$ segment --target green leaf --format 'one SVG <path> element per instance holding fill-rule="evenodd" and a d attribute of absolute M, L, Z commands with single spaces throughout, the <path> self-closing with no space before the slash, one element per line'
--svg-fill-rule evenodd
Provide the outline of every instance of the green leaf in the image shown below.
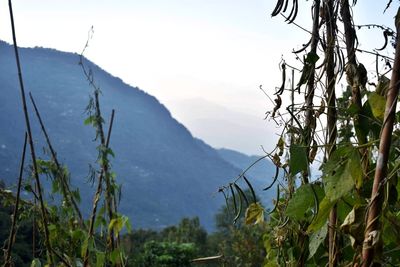
<path fill-rule="evenodd" d="M 355 149 L 351 154 L 350 156 L 349 167 L 350 173 L 352 177 L 357 189 L 359 189 L 362 187 L 363 181 L 363 173 L 361 164 L 361 160 L 359 152 Z"/>
<path fill-rule="evenodd" d="M 126 226 L 129 220 L 128 221 L 128 217 L 124 216 L 119 216 L 117 217 L 112 219 L 109 224 L 108 229 L 110 232 L 112 228 L 113 229 L 115 233 L 119 233 L 122 229 L 125 225 Z"/>
<path fill-rule="evenodd" d="M 72 242 L 76 242 L 83 239 L 84 237 L 85 239 L 85 232 L 80 229 L 76 229 L 76 230 L 70 232 L 70 234 Z"/>
<path fill-rule="evenodd" d="M 57 230 L 57 226 L 54 224 L 49 224 L 48 226 L 48 230 L 51 232 L 56 231 Z"/>
<path fill-rule="evenodd" d="M 344 196 L 354 188 L 354 182 L 352 178 L 350 168 L 351 170 L 351 161 L 347 161 L 347 163 L 343 166 L 339 166 L 335 174 L 326 176 L 324 180 L 325 186 L 326 197 L 333 201 L 334 201 Z"/>
<path fill-rule="evenodd" d="M 361 206 L 355 205 L 351 211 L 349 213 L 344 220 L 344 221 L 340 227 L 343 232 L 352 236 L 351 241 L 353 247 L 355 247 L 355 242 L 357 242 L 357 245 L 361 245 L 363 241 L 365 212 L 365 206 Z"/>
<path fill-rule="evenodd" d="M 31 267 L 41 267 L 42 266 L 40 260 L 36 258 L 34 259 L 33 259 L 31 263 Z"/>
<path fill-rule="evenodd" d="M 380 76 L 376 89 L 376 93 L 381 96 L 385 96 L 386 95 L 390 85 L 390 79 L 385 76 Z"/>
<path fill-rule="evenodd" d="M 29 192 L 33 191 L 32 186 L 30 184 L 26 184 L 24 187 L 24 190 Z"/>
<path fill-rule="evenodd" d="M 128 233 L 130 234 L 132 230 L 132 227 L 129 219 L 127 216 L 127 219 L 125 223 L 125 227 L 126 227 Z"/>
<path fill-rule="evenodd" d="M 307 171 L 308 165 L 306 150 L 306 147 L 294 144 L 290 147 L 290 160 L 289 164 L 291 172 L 292 177 L 293 176 L 302 171 Z"/>
<path fill-rule="evenodd" d="M 382 221 L 383 227 L 383 236 L 382 240 L 383 240 L 385 246 L 390 245 L 390 243 L 395 244 L 399 244 L 400 238 L 398 234 L 400 230 L 400 226 L 393 224 L 393 222 L 397 222 L 397 224 L 400 220 L 400 214 L 396 213 L 393 213 L 389 211 L 386 211 L 386 213 Z"/>
<path fill-rule="evenodd" d="M 114 249 L 110 254 L 110 258 L 111 262 L 115 265 L 119 263 L 120 263 L 120 261 L 121 251 L 117 248 L 118 249 Z"/>
<path fill-rule="evenodd" d="M 97 228 L 100 226 L 106 226 L 107 224 L 107 223 L 104 217 L 102 216 L 97 216 L 95 220 L 94 227 Z"/>
<path fill-rule="evenodd" d="M 361 166 L 359 153 L 355 147 L 351 146 L 345 146 L 337 149 L 323 167 L 323 180 L 325 185 L 325 189 L 326 195 L 332 202 L 344 196 L 353 189 L 355 183 L 357 187 L 361 187 L 362 183 L 363 175 Z"/>
<path fill-rule="evenodd" d="M 370 105 L 372 112 L 373 116 L 378 119 L 381 120 L 383 120 L 385 111 L 386 102 L 384 97 L 380 95 L 375 92 L 373 92 L 368 95 L 368 101 Z"/>
<path fill-rule="evenodd" d="M 93 123 L 95 120 L 95 116 L 90 116 L 84 120 L 84 125 L 86 125 L 93 124 Z"/>
<path fill-rule="evenodd" d="M 307 232 L 315 232 L 319 230 L 326 222 L 330 211 L 336 202 L 332 201 L 327 197 L 324 197 L 324 198 L 320 203 L 317 215 L 309 226 L 307 230 Z"/>
<path fill-rule="evenodd" d="M 355 104 L 353 103 L 347 108 L 346 112 L 347 110 L 347 112 L 350 116 L 354 116 L 358 114 L 360 112 L 360 108 Z"/>
<path fill-rule="evenodd" d="M 245 217 L 245 224 L 250 225 L 256 224 L 260 223 L 264 221 L 264 209 L 260 204 L 259 202 L 255 203 L 251 203 L 247 209 L 246 208 Z"/>
<path fill-rule="evenodd" d="M 334 152 L 326 163 L 324 163 L 323 167 L 322 165 L 323 175 L 334 175 L 334 174 L 339 166 L 342 166 L 345 162 L 349 154 L 353 151 L 353 147 L 351 146 L 339 146 Z"/>
<path fill-rule="evenodd" d="M 115 155 L 112 149 L 111 148 L 107 148 L 106 151 L 106 153 L 110 155 L 115 158 Z"/>
<path fill-rule="evenodd" d="M 103 267 L 105 262 L 105 256 L 106 256 L 104 252 L 96 252 L 96 267 Z"/>
<path fill-rule="evenodd" d="M 367 99 L 363 105 L 359 115 L 358 118 L 359 123 L 358 126 L 358 130 L 362 135 L 366 136 L 370 134 L 372 139 L 376 139 L 379 138 L 381 127 L 381 122 L 373 115 L 372 108 L 369 101 Z"/>
<path fill-rule="evenodd" d="M 81 257 L 83 258 L 85 256 L 86 250 L 87 250 L 91 251 L 93 248 L 93 238 L 91 237 L 89 237 L 85 239 L 82 244 L 81 251 Z"/>
<path fill-rule="evenodd" d="M 290 200 L 286 209 L 286 214 L 289 218 L 300 221 L 307 219 L 307 211 L 314 207 L 315 203 L 313 195 L 314 194 L 310 184 L 304 184 L 297 189 L 293 196 Z M 318 199 L 322 199 L 324 193 L 322 188 L 318 186 L 314 185 L 314 189 L 317 195 Z"/>
<path fill-rule="evenodd" d="M 309 259 L 313 257 L 319 247 L 324 241 L 326 237 L 328 228 L 328 226 L 327 222 L 324 226 L 317 231 L 313 233 L 310 237 L 309 246 Z"/>
<path fill-rule="evenodd" d="M 306 62 L 310 64 L 314 64 L 319 60 L 319 56 L 315 53 L 313 52 L 309 52 L 307 55 L 307 57 L 305 59 Z"/>
<path fill-rule="evenodd" d="M 73 197 L 76 201 L 76 202 L 80 203 L 81 201 L 80 195 L 79 188 L 75 188 L 77 189 L 71 191 L 71 193 Z"/>

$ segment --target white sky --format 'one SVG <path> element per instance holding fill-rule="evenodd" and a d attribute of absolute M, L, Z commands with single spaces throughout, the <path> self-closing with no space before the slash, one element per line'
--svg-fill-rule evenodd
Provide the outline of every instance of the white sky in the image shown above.
<path fill-rule="evenodd" d="M 187 126 L 193 135 L 216 147 L 226 147 L 253 154 L 261 154 L 260 144 L 268 150 L 274 147 L 277 139 L 275 133 L 279 131 L 274 125 L 263 120 L 265 112 L 272 109 L 272 105 L 258 88 L 260 84 L 271 93 L 280 83 L 280 72 L 277 68 L 283 53 L 288 60 L 293 59 L 288 52 L 306 42 L 310 36 L 292 25 L 286 25 L 281 17 L 271 19 L 270 15 L 276 1 L 267 0 L 74 0 L 13 0 L 17 32 L 18 44 L 22 46 L 40 46 L 79 53 L 86 41 L 89 28 L 94 25 L 94 36 L 85 55 L 113 75 L 119 77 L 129 84 L 137 86 L 158 98 L 171 111 L 173 116 Z M 385 4 L 379 1 L 365 0 L 358 3 L 359 7 L 354 12 L 362 23 L 374 20 L 382 25 L 382 12 Z M 11 42 L 11 36 L 7 0 L 0 3 L 0 39 Z M 309 1 L 301 1 L 300 16 L 296 21 L 308 29 L 310 25 Z M 385 15 L 387 24 L 392 25 L 393 12 Z"/>

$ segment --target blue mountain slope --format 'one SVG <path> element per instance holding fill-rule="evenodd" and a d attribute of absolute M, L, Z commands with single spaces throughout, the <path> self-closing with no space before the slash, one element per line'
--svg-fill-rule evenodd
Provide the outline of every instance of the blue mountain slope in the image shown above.
<path fill-rule="evenodd" d="M 102 92 L 101 99 L 102 114 L 107 123 L 112 109 L 117 110 L 110 145 L 116 155 L 112 162 L 113 169 L 117 174 L 117 179 L 122 185 L 122 199 L 119 210 L 130 217 L 134 227 L 158 228 L 176 223 L 184 216 L 193 216 L 198 215 L 207 229 L 212 229 L 214 224 L 214 214 L 224 201 L 222 197 L 214 194 L 220 186 L 226 183 L 241 171 L 223 160 L 214 149 L 203 143 L 199 143 L 184 126 L 171 117 L 169 111 L 154 98 L 138 88 L 127 85 L 121 79 L 114 77 L 89 61 L 84 61 L 92 70 L 95 80 Z M 92 91 L 80 68 L 78 55 L 44 48 L 21 48 L 20 55 L 26 91 L 33 94 L 49 134 L 60 160 L 69 167 L 73 185 L 78 186 L 81 191 L 83 212 L 87 214 L 90 209 L 94 188 L 87 180 L 88 164 L 95 164 L 97 142 L 91 142 L 96 134 L 92 128 L 83 124 L 85 117 L 84 110 L 89 100 L 89 95 Z M 16 67 L 12 47 L 4 42 L 0 42 L 0 177 L 9 184 L 15 183 L 25 128 L 18 84 Z M 31 111 L 34 140 L 38 148 L 45 147 L 36 119 Z M 32 111 L 31 103 L 28 110 Z"/>

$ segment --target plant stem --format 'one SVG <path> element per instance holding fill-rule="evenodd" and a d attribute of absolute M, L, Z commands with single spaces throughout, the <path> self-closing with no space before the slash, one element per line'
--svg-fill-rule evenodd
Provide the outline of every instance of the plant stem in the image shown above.
<path fill-rule="evenodd" d="M 41 127 L 41 129 L 44 135 L 51 154 L 54 161 L 56 165 L 58 174 L 61 181 L 61 186 L 63 193 L 65 201 L 66 200 L 68 204 L 72 204 L 77 215 L 78 216 L 80 225 L 83 226 L 83 220 L 82 215 L 76 202 L 71 192 L 67 181 L 65 175 L 57 158 L 56 152 L 55 151 L 52 145 L 49 137 L 46 130 L 43 122 L 41 118 L 40 114 L 33 97 L 31 93 L 29 93 L 30 98 L 32 103 L 37 117 Z"/>
<path fill-rule="evenodd" d="M 385 113 L 383 126 L 380 138 L 380 142 L 377 162 L 376 166 L 373 187 L 368 212 L 367 224 L 365 230 L 362 256 L 363 260 L 362 265 L 364 267 L 371 266 L 374 261 L 374 251 L 379 238 L 380 226 L 379 219 L 382 212 L 382 201 L 384 197 L 383 186 L 387 173 L 387 167 L 390 149 L 393 127 L 395 120 L 396 107 L 400 85 L 400 43 L 399 39 L 400 29 L 400 23 L 397 21 L 400 15 L 400 7 L 396 17 L 395 25 L 396 23 L 397 38 L 394 63 L 389 88 L 387 94 Z"/>
<path fill-rule="evenodd" d="M 16 223 L 18 215 L 18 212 L 20 197 L 21 186 L 23 173 L 25 158 L 27 143 L 27 133 L 25 132 L 24 142 L 23 149 L 20 166 L 18 181 L 17 191 L 15 205 L 12 217 L 12 223 L 10 232 L 7 245 L 7 250 L 6 248 L 5 255 L 4 266 L 12 266 L 11 261 L 11 252 L 14 242 L 17 229 L 16 228 Z"/>
<path fill-rule="evenodd" d="M 94 224 L 96 217 L 97 212 L 98 202 L 99 201 L 101 196 L 102 186 L 104 174 L 104 169 L 102 169 L 99 176 L 97 189 L 93 200 L 93 204 L 91 216 L 89 224 L 88 238 L 89 240 L 93 237 L 94 231 Z M 108 148 L 110 140 L 111 133 L 114 119 L 114 113 L 115 115 L 114 109 L 112 112 L 109 129 L 106 142 L 105 147 Z M 85 251 L 84 256 L 83 255 L 84 262 L 83 266 L 85 267 L 89 266 L 89 246 L 88 246 Z"/>
<path fill-rule="evenodd" d="M 49 236 L 48 223 L 44 201 L 43 199 L 41 185 L 38 173 L 36 158 L 31 129 L 27 107 L 24 87 L 20 62 L 17 43 L 16 36 L 12 6 L 11 0 L 9 0 L 9 10 L 12 30 L 13 42 L 17 67 L 18 71 L 18 75 L 22 100 L 23 109 L 28 137 L 33 167 L 33 173 L 38 191 L 37 193 L 38 195 L 43 225 L 45 238 L 45 244 L 47 252 L 48 262 L 51 267 L 54 262 L 54 258 Z"/>
<path fill-rule="evenodd" d="M 313 101 L 315 90 L 315 63 L 313 63 L 310 72 L 307 83 L 307 91 L 305 95 L 305 106 L 306 111 L 305 118 L 305 128 L 304 126 L 305 133 L 304 142 L 307 147 L 307 151 L 306 153 L 308 156 L 310 148 L 309 147 L 312 141 L 312 136 L 315 129 L 315 120 L 313 108 Z M 311 49 L 310 53 L 316 54 L 319 41 L 319 22 L 320 4 L 320 0 L 314 0 L 313 26 L 311 44 Z M 303 174 L 303 183 L 309 183 L 309 175 L 308 171 Z"/>
<path fill-rule="evenodd" d="M 334 51 L 336 40 L 336 17 L 333 0 L 326 0 L 324 7 L 325 11 L 327 44 L 325 53 L 326 61 L 327 98 L 327 138 L 326 157 L 328 160 L 336 149 L 337 129 L 336 122 L 337 124 L 336 99 L 335 91 L 336 79 L 335 72 Z M 337 252 L 337 236 L 336 232 L 337 218 L 337 207 L 335 205 L 330 212 L 329 219 L 329 266 L 332 267 L 336 266 L 338 261 Z"/>

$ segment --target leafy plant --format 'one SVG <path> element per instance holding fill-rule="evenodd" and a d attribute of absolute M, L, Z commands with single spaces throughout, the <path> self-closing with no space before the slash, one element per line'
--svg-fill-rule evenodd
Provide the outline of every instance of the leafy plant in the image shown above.
<path fill-rule="evenodd" d="M 399 264 L 397 242 L 388 236 L 389 227 L 395 232 L 399 230 L 398 180 L 399 152 L 396 146 L 399 141 L 398 135 L 399 119 L 396 108 L 399 85 L 398 68 L 400 61 L 398 36 L 399 28 L 398 14 L 395 20 L 396 30 L 376 24 L 356 25 L 352 14 L 352 6 L 363 3 L 329 0 L 325 1 L 313 0 L 311 10 L 313 24 L 310 30 L 296 23 L 299 1 L 293 1 L 290 9 L 290 1 L 279 0 L 271 16 L 283 15 L 287 22 L 309 33 L 311 39 L 297 51 L 293 51 L 300 66 L 288 63 L 287 59 L 281 61 L 282 83 L 276 90 L 275 108 L 267 116 L 284 127 L 275 149 L 266 155 L 276 165 L 277 171 L 285 174 L 283 178 L 277 176 L 273 183 L 278 183 L 278 193 L 267 222 L 254 220 L 254 205 L 243 202 L 242 210 L 247 207 L 246 222 L 264 224 L 268 230 L 264 233 L 264 243 L 267 254 L 265 266 L 303 266 L 307 265 L 328 266 L 370 266 L 374 264 Z M 384 39 L 384 49 L 390 53 L 396 47 L 395 58 L 380 54 L 380 48 L 373 51 L 361 50 L 358 46 L 357 31 L 373 28 L 382 32 Z M 374 78 L 357 57 L 361 52 L 375 56 L 376 69 Z M 237 199 L 243 197 L 240 190 L 236 188 L 238 181 L 244 177 L 244 173 L 237 177 L 232 184 L 221 189 L 225 196 L 229 193 Z M 291 87 L 287 88 L 287 72 L 292 69 Z M 300 76 L 296 87 L 294 81 L 296 71 Z M 391 37 L 393 46 L 387 46 Z M 232 210 L 239 213 L 235 204 Z M 317 175 L 311 175 L 318 168 Z M 385 10 L 391 5 L 390 0 Z M 267 190 L 274 187 L 270 185 Z"/>
<path fill-rule="evenodd" d="M 120 188 L 116 182 L 116 175 L 111 171 L 110 158 L 114 155 L 109 145 L 114 115 L 113 110 L 107 136 L 105 134 L 103 128 L 104 121 L 101 114 L 99 96 L 100 90 L 95 84 L 91 71 L 86 68 L 82 53 L 80 62 L 84 74 L 94 89 L 94 96 L 90 100 L 87 110 L 89 118 L 85 120 L 85 124 L 91 124 L 96 130 L 95 140 L 99 140 L 97 164 L 98 163 L 100 170 L 94 173 L 98 178 L 97 190 L 94 197 L 92 214 L 89 222 L 85 222 L 79 208 L 80 195 L 78 190 L 71 189 L 69 170 L 59 162 L 54 148 L 51 142 L 38 108 L 31 93 L 29 95 L 33 106 L 50 154 L 50 159 L 41 159 L 36 156 L 28 113 L 15 33 L 11 1 L 9 1 L 13 37 L 20 84 L 23 108 L 27 128 L 22 156 L 16 196 L 9 191 L 2 189 L 3 203 L 13 206 L 13 211 L 9 235 L 4 258 L 4 266 L 12 266 L 14 261 L 12 257 L 19 224 L 23 225 L 25 221 L 32 221 L 32 266 L 41 266 L 43 261 L 48 266 L 104 266 L 108 265 L 121 266 L 125 264 L 126 258 L 120 247 L 120 234 L 125 226 L 130 231 L 130 225 L 126 216 L 119 214 L 117 210 Z M 31 152 L 30 181 L 23 182 L 25 154 L 28 143 Z M 52 192 L 46 192 L 48 196 L 46 199 L 41 184 L 44 177 L 48 179 L 52 186 Z M 33 195 L 33 201 L 22 200 L 20 194 L 22 189 Z M 97 210 L 102 197 L 104 201 L 103 205 Z M 40 234 L 37 241 L 36 232 Z"/>

